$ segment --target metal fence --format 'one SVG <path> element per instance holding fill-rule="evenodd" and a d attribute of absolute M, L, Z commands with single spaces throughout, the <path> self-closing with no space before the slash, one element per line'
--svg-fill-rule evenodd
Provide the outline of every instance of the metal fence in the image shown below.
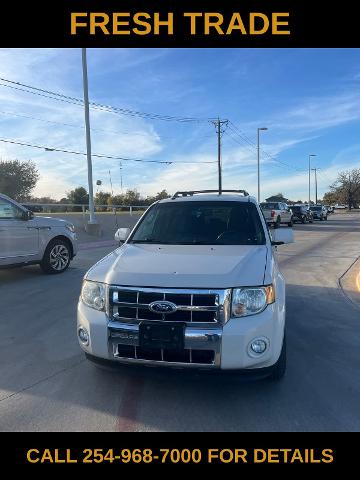
<path fill-rule="evenodd" d="M 85 215 L 89 213 L 89 206 L 82 204 L 48 203 L 50 204 L 42 203 L 36 203 L 26 202 L 22 204 L 29 209 L 36 213 L 81 213 Z M 119 213 L 124 212 L 132 215 L 135 213 L 143 213 L 150 206 L 138 205 L 95 205 L 94 207 L 96 213 Z"/>

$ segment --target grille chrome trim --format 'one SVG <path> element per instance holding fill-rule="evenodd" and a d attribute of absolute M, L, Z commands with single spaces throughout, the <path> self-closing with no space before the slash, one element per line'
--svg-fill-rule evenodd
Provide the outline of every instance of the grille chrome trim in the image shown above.
<path fill-rule="evenodd" d="M 218 310 L 218 306 L 200 306 L 182 305 L 178 305 L 176 310 L 187 311 L 212 311 L 217 312 Z M 112 303 L 116 306 L 120 306 L 128 308 L 144 308 L 142 309 L 148 308 L 150 304 L 137 303 L 119 302 L 114 302 Z"/>
<path fill-rule="evenodd" d="M 165 315 L 159 314 L 159 318 L 141 318 L 141 313 L 139 310 L 147 311 L 151 302 L 147 303 L 139 303 L 139 299 L 142 294 L 152 294 L 160 296 L 163 300 L 167 300 L 167 296 L 172 295 L 171 299 L 177 306 L 177 312 L 183 312 L 189 316 L 184 318 L 184 322 L 188 324 L 203 325 L 225 324 L 228 320 L 230 316 L 231 293 L 231 289 L 187 289 L 148 287 L 133 287 L 113 285 L 109 287 L 109 315 L 112 320 L 119 322 L 125 322 L 138 323 L 142 321 L 172 321 L 170 313 L 165 320 Z M 126 301 L 121 301 L 120 292 L 126 292 L 132 295 L 131 300 L 136 292 L 136 302 Z M 190 304 L 186 305 L 181 303 L 181 298 L 179 298 L 180 304 L 176 304 L 176 299 L 172 298 L 177 295 L 187 296 Z M 201 312 L 214 312 L 213 318 L 195 319 L 194 314 L 201 317 Z M 116 312 L 116 308 L 125 308 L 134 310 L 134 316 L 129 312 L 121 312 L 122 315 Z M 210 301 L 209 296 L 214 297 L 214 304 L 208 305 Z M 202 306 L 201 304 L 202 296 L 206 297 Z M 194 305 L 194 299 L 196 299 L 196 303 L 200 303 L 200 305 Z"/>
<path fill-rule="evenodd" d="M 161 360 L 146 360 L 138 357 L 137 353 L 139 346 L 139 324 L 119 323 L 115 321 L 110 321 L 108 325 L 108 341 L 109 355 L 118 361 L 126 363 L 132 363 L 161 364 L 171 366 L 177 365 L 186 368 L 196 367 L 219 368 L 221 360 L 221 350 L 222 328 L 221 326 L 214 324 L 210 327 L 196 327 L 190 324 L 185 328 L 184 349 L 189 351 L 189 362 L 174 362 L 164 359 L 164 352 L 161 353 Z M 213 362 L 204 364 L 194 360 L 192 353 L 193 350 L 198 351 L 205 350 L 213 352 L 214 357 Z M 126 345 L 134 348 L 134 357 L 129 357 L 118 355 L 118 345 Z"/>

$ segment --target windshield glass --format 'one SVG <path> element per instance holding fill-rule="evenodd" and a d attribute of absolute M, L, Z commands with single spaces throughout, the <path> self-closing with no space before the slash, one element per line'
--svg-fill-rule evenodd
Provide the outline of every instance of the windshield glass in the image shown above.
<path fill-rule="evenodd" d="M 219 202 L 183 201 L 185 202 L 169 202 L 156 204 L 148 210 L 135 232 L 130 239 L 128 243 L 178 244 L 188 245 L 192 244 L 215 245 L 265 245 L 265 235 L 258 211 L 253 203 L 225 201 Z"/>
<path fill-rule="evenodd" d="M 291 209 L 296 212 L 301 211 L 305 208 L 304 207 L 298 206 L 292 206 Z"/>
<path fill-rule="evenodd" d="M 266 210 L 269 209 L 278 209 L 278 203 L 271 203 L 265 202 L 267 203 L 262 203 L 260 204 L 261 208 Z"/>
<path fill-rule="evenodd" d="M 311 206 L 310 209 L 314 211 L 321 211 L 322 209 L 322 207 L 316 206 Z"/>

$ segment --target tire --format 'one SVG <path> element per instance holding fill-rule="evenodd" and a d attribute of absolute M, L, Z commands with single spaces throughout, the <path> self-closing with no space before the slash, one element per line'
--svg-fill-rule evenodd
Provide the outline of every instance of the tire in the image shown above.
<path fill-rule="evenodd" d="M 56 274 L 63 273 L 69 266 L 71 259 L 71 250 L 69 242 L 64 240 L 54 238 L 56 239 L 51 240 L 46 248 L 43 258 L 40 264 L 40 266 L 44 273 L 49 274 Z"/>
<path fill-rule="evenodd" d="M 306 217 L 302 216 L 304 217 L 301 217 L 301 223 L 304 224 L 306 223 Z"/>
<path fill-rule="evenodd" d="M 288 224 L 289 227 L 293 227 L 293 223 L 294 224 L 292 217 L 291 220 Z"/>
<path fill-rule="evenodd" d="M 320 217 L 320 221 L 323 221 L 324 220 L 322 216 Z"/>
<path fill-rule="evenodd" d="M 328 219 L 326 215 L 325 219 L 327 222 Z"/>
<path fill-rule="evenodd" d="M 276 229 L 280 227 L 281 221 L 280 217 L 277 217 L 277 219 L 275 223 L 274 224 L 274 229 Z"/>
<path fill-rule="evenodd" d="M 313 223 L 313 219 L 309 219 L 309 223 Z"/>
<path fill-rule="evenodd" d="M 286 336 L 284 335 L 283 343 L 280 355 L 278 360 L 275 364 L 272 369 L 272 371 L 269 377 L 271 381 L 277 381 L 281 380 L 284 376 L 286 371 Z"/>

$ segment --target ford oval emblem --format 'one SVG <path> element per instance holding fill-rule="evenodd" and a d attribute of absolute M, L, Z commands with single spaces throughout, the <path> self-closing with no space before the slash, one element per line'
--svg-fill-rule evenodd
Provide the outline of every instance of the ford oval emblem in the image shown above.
<path fill-rule="evenodd" d="M 162 314 L 168 314 L 173 313 L 177 310 L 177 306 L 174 303 L 166 301 L 155 301 L 150 304 L 149 305 L 149 310 L 155 313 Z"/>

